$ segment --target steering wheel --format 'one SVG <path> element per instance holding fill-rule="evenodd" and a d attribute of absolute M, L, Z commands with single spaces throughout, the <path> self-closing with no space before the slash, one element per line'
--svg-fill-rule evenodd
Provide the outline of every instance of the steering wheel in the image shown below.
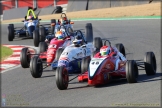
<path fill-rule="evenodd" d="M 80 32 L 80 36 L 81 35 L 84 42 L 85 43 L 87 44 L 87 42 L 84 38 L 83 33 L 79 30 L 77 30 L 76 33 L 77 36 Z"/>
<path fill-rule="evenodd" d="M 104 45 L 105 46 L 106 46 L 106 42 L 108 42 L 110 47 L 111 47 L 111 42 L 109 40 L 105 40 Z"/>

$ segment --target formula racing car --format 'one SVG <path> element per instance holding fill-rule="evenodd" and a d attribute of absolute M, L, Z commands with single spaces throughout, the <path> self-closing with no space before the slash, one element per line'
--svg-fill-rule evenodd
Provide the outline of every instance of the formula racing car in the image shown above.
<path fill-rule="evenodd" d="M 36 44 L 40 41 L 44 41 L 44 36 L 45 36 L 49 33 L 50 29 L 50 26 L 46 27 L 44 26 L 49 25 L 51 24 L 46 24 L 40 25 L 40 20 L 42 19 L 38 19 L 38 15 L 37 17 L 34 12 L 37 9 L 35 8 L 36 9 L 31 10 L 33 9 L 29 9 L 26 16 L 25 16 L 23 21 L 22 21 L 24 26 L 20 29 L 18 28 L 20 27 L 16 27 L 15 29 L 14 24 L 9 24 L 8 27 L 8 41 L 13 41 L 13 40 L 15 37 L 16 36 L 18 37 L 16 38 L 25 37 L 33 39 L 32 38 L 34 39 L 34 44 L 37 48 L 39 44 Z"/>
<path fill-rule="evenodd" d="M 129 84 L 130 83 L 135 83 L 137 82 L 138 74 L 138 67 L 143 69 L 139 69 L 141 70 L 145 70 L 147 75 L 155 75 L 156 73 L 156 60 L 155 56 L 153 52 L 146 52 L 143 63 L 141 60 L 127 60 L 127 61 L 123 63 L 122 61 L 119 65 L 119 66 L 118 70 L 114 71 L 115 69 L 115 63 L 116 61 L 115 54 L 111 53 L 109 55 L 105 56 L 101 56 L 100 52 L 96 52 L 96 53 L 89 63 L 88 62 L 84 62 L 83 67 L 86 67 L 86 70 L 80 74 L 70 80 L 69 79 L 67 72 L 68 71 L 64 68 L 63 67 L 59 68 L 59 72 L 57 72 L 56 76 L 56 80 L 58 89 L 62 90 L 67 89 L 68 85 L 68 83 L 74 79 L 74 78 L 78 78 L 78 80 L 79 82 L 88 81 L 88 85 L 98 86 L 99 85 L 107 83 L 113 80 L 114 79 L 126 78 Z M 125 49 L 123 45 L 124 44 L 116 44 L 117 49 L 124 55 L 125 55 Z M 109 46 L 111 46 L 110 40 L 106 40 L 104 43 L 104 46 L 106 46 L 106 41 L 108 41 L 109 42 Z"/>

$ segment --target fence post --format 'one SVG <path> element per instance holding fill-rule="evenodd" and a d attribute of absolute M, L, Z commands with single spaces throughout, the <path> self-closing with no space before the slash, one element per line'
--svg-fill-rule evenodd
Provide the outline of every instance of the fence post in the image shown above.
<path fill-rule="evenodd" d="M 57 4 L 57 0 L 54 0 L 54 6 L 55 8 Z"/>
<path fill-rule="evenodd" d="M 18 8 L 18 0 L 15 0 L 15 8 Z"/>
<path fill-rule="evenodd" d="M 37 0 L 33 0 L 33 8 L 37 8 Z"/>

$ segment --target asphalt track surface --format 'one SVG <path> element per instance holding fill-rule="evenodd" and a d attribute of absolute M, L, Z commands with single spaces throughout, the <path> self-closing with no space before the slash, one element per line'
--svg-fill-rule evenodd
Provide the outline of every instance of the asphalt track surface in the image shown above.
<path fill-rule="evenodd" d="M 46 69 L 43 74 L 41 78 L 36 79 L 31 76 L 29 69 L 24 69 L 20 67 L 6 72 L 1 74 L 2 75 L 1 84 L 1 93 L 11 97 L 15 95 L 17 96 L 21 96 L 22 100 L 23 101 L 29 104 L 29 106 L 53 106 L 57 107 L 61 106 L 72 107 L 111 107 L 115 104 L 119 106 L 125 105 L 126 106 L 134 106 L 142 105 L 149 106 L 154 105 L 161 106 L 161 84 L 162 76 L 160 68 L 161 64 L 161 57 L 160 53 L 161 49 L 161 42 L 160 19 L 156 19 L 154 20 L 129 20 L 107 21 L 93 21 L 75 22 L 74 29 L 84 29 L 86 23 L 91 22 L 93 25 L 93 32 L 95 37 L 99 36 L 100 37 L 109 39 L 111 41 L 112 45 L 118 43 L 123 43 L 125 47 L 127 55 L 127 59 L 132 59 L 136 60 L 143 59 L 145 52 L 149 51 L 153 51 L 155 54 L 157 62 L 157 74 L 153 76 L 147 76 L 144 70 L 139 71 L 138 83 L 132 84 L 128 84 L 126 80 L 121 80 L 115 81 L 106 85 L 98 87 L 88 86 L 86 82 L 82 83 L 78 83 L 77 79 L 73 80 L 69 85 L 68 89 L 61 91 L 57 89 L 55 79 L 55 73 L 49 70 L 52 68 Z M 2 36 L 1 40 L 2 44 L 27 45 L 33 45 L 33 39 L 23 40 L 18 39 L 12 42 L 8 42 L 7 37 L 7 25 L 2 25 Z M 16 102 L 20 105 L 20 100 Z M 22 26 L 20 24 L 14 26 Z M 69 77 L 72 78 L 73 76 Z M 13 101 L 12 99 L 9 100 Z"/>

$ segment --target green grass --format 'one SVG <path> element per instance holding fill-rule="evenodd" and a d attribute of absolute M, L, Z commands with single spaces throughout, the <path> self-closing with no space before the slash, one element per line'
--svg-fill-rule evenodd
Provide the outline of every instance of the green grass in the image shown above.
<path fill-rule="evenodd" d="M 0 51 L 1 49 L 0 53 L 1 51 L 0 56 L 0 61 L 2 61 L 11 55 L 12 55 L 13 51 L 13 50 L 7 47 L 1 45 L 0 48 L 1 48 Z"/>

